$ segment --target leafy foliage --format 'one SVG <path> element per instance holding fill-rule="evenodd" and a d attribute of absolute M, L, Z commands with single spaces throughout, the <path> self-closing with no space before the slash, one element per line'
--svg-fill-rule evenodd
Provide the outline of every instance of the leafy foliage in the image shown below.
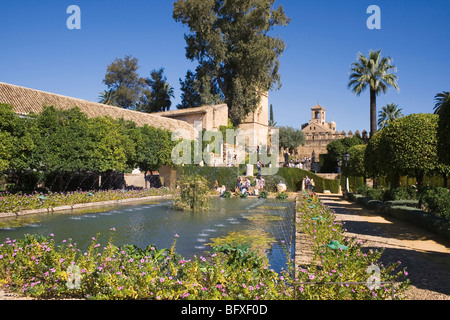
<path fill-rule="evenodd" d="M 438 140 L 438 155 L 441 163 L 450 166 L 450 110 L 450 101 L 449 92 L 443 92 L 439 98 L 437 94 L 437 102 L 435 112 L 439 115 L 437 136 Z"/>
<path fill-rule="evenodd" d="M 351 72 L 348 87 L 354 94 L 358 96 L 368 88 L 370 91 L 370 138 L 377 132 L 376 107 L 376 96 L 381 93 L 386 93 L 389 87 L 393 87 L 398 90 L 399 90 L 397 83 L 397 76 L 391 72 L 396 71 L 396 67 L 392 63 L 392 59 L 389 57 L 381 57 L 381 50 L 375 51 L 370 50 L 368 57 L 365 56 L 361 53 L 358 54 L 357 62 L 352 63 L 351 68 Z"/>
<path fill-rule="evenodd" d="M 145 83 L 148 87 L 143 89 L 143 94 L 137 109 L 142 112 L 154 113 L 155 112 L 168 111 L 171 106 L 171 102 L 170 98 L 174 98 L 174 90 L 167 81 L 166 77 L 163 75 L 164 69 L 162 68 L 158 70 L 153 70 L 151 73 L 151 77 L 145 79 Z"/>
<path fill-rule="evenodd" d="M 419 205 L 426 211 L 434 214 L 437 216 L 448 219 L 450 220 L 450 191 L 446 188 L 426 188 L 421 194 L 419 198 Z"/>
<path fill-rule="evenodd" d="M 390 103 L 385 106 L 383 106 L 381 111 L 379 111 L 379 114 L 378 125 L 380 129 L 385 127 L 390 123 L 396 119 L 397 119 L 403 116 L 402 109 L 398 107 L 398 105 L 391 103 Z"/>
<path fill-rule="evenodd" d="M 0 105 L 0 160 L 0 172 L 9 170 L 8 177 L 19 190 L 24 182 L 30 180 L 30 191 L 35 190 L 36 184 L 40 181 L 53 191 L 66 191 L 73 187 L 70 182 L 79 178 L 81 182 L 74 188 L 93 189 L 92 177 L 97 173 L 97 182 L 99 173 L 128 171 L 139 166 L 143 171 L 156 170 L 162 165 L 171 165 L 171 151 L 175 143 L 171 141 L 171 135 L 169 131 L 148 126 L 137 127 L 135 123 L 121 119 L 117 120 L 107 117 L 98 117 L 90 119 L 76 107 L 68 110 L 61 110 L 51 106 L 45 106 L 41 113 L 23 118 L 15 116 L 10 105 Z"/>
<path fill-rule="evenodd" d="M 405 174 L 415 176 L 420 187 L 422 184 L 424 174 L 431 173 L 436 170 L 438 166 L 437 149 L 437 136 L 438 116 L 431 114 L 413 114 L 396 120 L 393 122 L 381 132 L 381 140 L 376 151 L 384 156 L 379 160 L 385 164 L 377 163 L 377 165 L 382 165 L 387 173 Z"/>
<path fill-rule="evenodd" d="M 174 204 L 175 207 L 186 211 L 192 211 L 197 212 L 203 210 L 209 209 L 210 204 L 210 200 L 208 194 L 210 189 L 208 185 L 208 180 L 202 176 L 198 175 L 192 176 L 184 176 L 179 180 L 180 190 L 179 195 L 175 201 Z"/>
<path fill-rule="evenodd" d="M 343 155 L 348 151 L 354 146 L 364 144 L 364 142 L 359 135 L 355 135 L 351 138 L 348 137 L 330 142 L 327 146 L 327 153 L 324 157 L 324 161 L 323 165 L 321 169 L 325 172 L 337 172 L 338 163 L 340 160 L 343 161 Z M 344 164 L 342 162 L 343 169 L 345 169 Z"/>
<path fill-rule="evenodd" d="M 139 68 L 138 59 L 127 54 L 124 58 L 116 58 L 112 63 L 107 66 L 107 70 L 103 82 L 108 88 L 110 92 L 114 92 L 114 104 L 126 109 L 135 109 L 140 96 L 144 84 L 143 79 L 139 76 L 137 72 Z"/>
<path fill-rule="evenodd" d="M 229 246 L 228 255 L 218 250 L 209 257 L 196 257 L 192 259 L 182 258 L 175 250 L 177 235 L 171 248 L 158 250 L 155 246 L 150 245 L 143 249 L 130 245 L 118 247 L 113 244 L 113 230 L 110 240 L 106 246 L 101 246 L 96 237 L 92 238 L 91 244 L 84 253 L 69 239 L 57 244 L 52 237 L 45 237 L 28 235 L 21 239 L 7 240 L 0 245 L 0 280 L 11 290 L 29 296 L 41 298 L 75 298 L 100 300 L 139 299 L 172 300 L 200 300 L 237 299 L 251 300 L 262 299 L 288 299 L 292 293 L 284 278 L 266 266 L 264 259 L 243 247 Z M 78 286 L 69 286 L 68 281 L 78 280 Z M 70 272 L 70 268 L 79 272 Z"/>
<path fill-rule="evenodd" d="M 295 129 L 291 127 L 280 126 L 279 128 L 278 126 L 279 132 L 279 147 L 289 151 L 291 153 L 300 146 L 305 144 L 306 141 L 306 137 L 304 132 L 300 130 Z"/>
<path fill-rule="evenodd" d="M 275 0 L 224 1 L 206 0 L 180 0 L 174 3 L 173 17 L 178 22 L 185 24 L 190 29 L 190 34 L 185 35 L 187 45 L 186 50 L 187 59 L 198 61 L 197 78 L 205 87 L 219 89 L 229 108 L 230 115 L 233 125 L 239 125 L 246 115 L 257 108 L 261 94 L 280 85 L 279 66 L 278 58 L 284 50 L 286 44 L 278 37 L 273 37 L 268 34 L 277 26 L 285 26 L 289 23 L 282 6 L 272 9 Z"/>
<path fill-rule="evenodd" d="M 380 300 L 390 298 L 390 284 L 380 284 L 379 288 L 371 287 L 367 285 L 370 275 L 367 271 L 369 267 L 378 266 L 380 281 L 385 282 L 403 280 L 408 273 L 404 270 L 397 271 L 400 262 L 389 265 L 383 265 L 380 260 L 383 250 L 366 250 L 363 246 L 363 242 L 354 238 L 346 238 L 343 222 L 337 219 L 333 210 L 326 206 L 313 193 L 301 192 L 297 199 L 298 230 L 306 234 L 312 241 L 313 261 L 305 268 L 301 267 L 297 275 L 298 279 L 297 294 L 301 299 L 337 299 L 341 300 L 358 299 L 369 299 Z M 399 299 L 409 286 L 409 280 L 403 281 L 396 289 L 396 298 Z M 326 282 L 364 282 L 359 285 L 323 284 Z M 331 245 L 339 242 L 340 246 L 336 247 Z"/>

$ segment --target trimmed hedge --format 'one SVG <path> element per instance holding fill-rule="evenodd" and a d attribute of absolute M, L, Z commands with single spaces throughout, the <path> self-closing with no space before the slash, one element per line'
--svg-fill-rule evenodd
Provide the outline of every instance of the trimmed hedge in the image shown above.
<path fill-rule="evenodd" d="M 385 214 L 405 220 L 414 224 L 421 227 L 445 237 L 450 238 L 450 221 L 444 218 L 441 218 L 429 213 L 419 209 L 406 206 L 385 206 L 384 209 Z"/>
<path fill-rule="evenodd" d="M 432 213 L 428 213 L 418 208 L 418 200 L 399 200 L 383 202 L 379 200 L 373 200 L 360 194 L 348 193 L 348 200 L 359 204 L 369 209 L 375 209 L 380 214 L 387 216 L 392 216 L 407 221 L 444 237 L 450 238 L 450 221 L 444 218 L 438 217 Z"/>
<path fill-rule="evenodd" d="M 288 191 L 295 192 L 301 190 L 302 180 L 307 176 L 312 177 L 315 183 L 314 192 L 322 192 L 329 189 L 331 193 L 339 193 L 339 180 L 325 179 L 309 171 L 303 170 L 299 168 L 288 168 L 284 167 L 279 169 L 274 175 L 264 175 L 267 190 L 275 193 L 277 184 L 282 181 L 286 183 Z M 230 189 L 234 190 L 238 175 L 245 175 L 245 167 L 242 166 L 238 168 L 234 167 L 219 167 L 181 166 L 176 168 L 177 172 L 177 176 L 186 175 L 193 175 L 198 174 L 205 177 L 209 181 L 211 189 L 214 185 L 214 180 L 218 181 L 219 186 L 224 185 Z"/>
<path fill-rule="evenodd" d="M 283 178 L 287 185 L 289 191 L 297 191 L 301 190 L 302 180 L 307 176 L 313 179 L 315 183 L 314 192 L 318 192 L 320 193 L 326 190 L 330 190 L 331 193 L 339 193 L 339 180 L 335 180 L 327 179 L 321 177 L 309 171 L 303 170 L 299 168 L 288 168 L 284 167 L 278 169 L 277 175 Z"/>

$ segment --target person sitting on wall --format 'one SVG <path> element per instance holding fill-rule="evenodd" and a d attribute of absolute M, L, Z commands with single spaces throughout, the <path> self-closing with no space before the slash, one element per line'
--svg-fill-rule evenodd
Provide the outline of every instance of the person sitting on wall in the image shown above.
<path fill-rule="evenodd" d="M 223 195 L 227 190 L 226 186 L 224 185 L 223 184 L 221 188 L 219 188 L 220 196 L 223 197 Z"/>

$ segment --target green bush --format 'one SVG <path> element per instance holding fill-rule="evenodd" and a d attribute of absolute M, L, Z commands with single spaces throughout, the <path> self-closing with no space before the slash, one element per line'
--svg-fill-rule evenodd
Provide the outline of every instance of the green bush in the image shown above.
<path fill-rule="evenodd" d="M 402 200 L 394 200 L 386 201 L 385 204 L 389 206 L 405 206 L 414 208 L 418 208 L 419 207 L 418 200 L 406 200 L 400 199 Z"/>
<path fill-rule="evenodd" d="M 208 186 L 212 189 L 214 185 L 214 181 L 218 181 L 219 186 L 225 185 L 229 189 L 234 191 L 236 183 L 237 178 L 240 173 L 237 168 L 217 167 L 204 167 L 196 166 L 192 165 L 192 166 L 181 166 L 176 168 L 178 177 L 182 177 L 184 175 L 199 175 L 204 177 L 208 182 Z"/>
<path fill-rule="evenodd" d="M 363 246 L 363 242 L 346 236 L 343 222 L 336 218 L 335 211 L 322 203 L 320 199 L 312 194 L 301 192 L 297 198 L 296 208 L 297 214 L 297 229 L 310 238 L 312 253 L 311 262 L 306 266 L 300 268 L 296 275 L 300 284 L 296 292 L 303 299 L 345 300 L 356 299 L 390 299 L 390 288 L 381 286 L 377 289 L 371 288 L 366 285 L 368 278 L 367 269 L 378 265 L 380 270 L 379 276 L 382 281 L 399 281 L 408 273 L 398 269 L 400 262 L 389 265 L 383 265 L 380 260 L 383 250 L 373 249 L 367 250 Z M 409 288 L 409 280 L 401 282 L 396 288 L 396 299 Z M 361 282 L 361 285 L 323 285 L 324 282 Z M 308 282 L 317 283 L 308 286 Z"/>
<path fill-rule="evenodd" d="M 292 298 L 292 287 L 288 285 L 290 278 L 285 272 L 279 274 L 267 267 L 267 257 L 259 256 L 244 246 L 223 246 L 206 258 L 201 256 L 188 259 L 181 257 L 175 250 L 176 234 L 172 248 L 159 250 L 150 245 L 144 249 L 131 245 L 117 247 L 112 243 L 113 235 L 105 246 L 98 243 L 97 237 L 93 237 L 91 244 L 84 253 L 70 239 L 57 244 L 52 237 L 48 238 L 27 235 L 22 239 L 7 239 L 4 243 L 0 243 L 0 285 L 6 285 L 10 291 L 39 298 L 64 299 L 127 300 L 217 300 L 221 299 L 242 300 L 271 299 L 275 300 Z"/>
<path fill-rule="evenodd" d="M 439 217 L 450 219 L 450 194 L 449 190 L 445 188 L 441 188 L 437 187 L 438 188 L 428 188 L 424 190 L 421 194 L 419 198 L 419 204 L 421 208 L 430 213 L 432 213 Z"/>
<path fill-rule="evenodd" d="M 210 189 L 208 185 L 208 181 L 203 177 L 199 175 L 192 176 L 183 176 L 179 183 L 180 185 L 180 191 L 179 195 L 175 200 L 174 204 L 175 208 L 187 211 L 193 211 L 195 212 L 203 210 L 209 209 L 210 205 L 210 200 L 208 194 Z"/>
<path fill-rule="evenodd" d="M 367 184 L 363 185 L 357 188 L 357 192 L 362 195 L 365 196 L 369 195 L 368 194 L 368 192 L 371 188 L 367 185 L 365 185 Z"/>
<path fill-rule="evenodd" d="M 368 197 L 372 200 L 378 200 L 382 201 L 384 195 L 385 189 L 380 187 L 375 187 L 377 188 L 371 188 L 367 190 L 367 197 Z"/>
<path fill-rule="evenodd" d="M 262 191 L 259 196 L 259 198 L 264 198 L 264 199 L 268 197 L 268 192 L 266 191 Z"/>
<path fill-rule="evenodd" d="M 285 200 L 289 197 L 288 196 L 285 192 L 280 192 L 282 193 L 278 193 L 276 196 L 276 199 L 279 200 Z"/>

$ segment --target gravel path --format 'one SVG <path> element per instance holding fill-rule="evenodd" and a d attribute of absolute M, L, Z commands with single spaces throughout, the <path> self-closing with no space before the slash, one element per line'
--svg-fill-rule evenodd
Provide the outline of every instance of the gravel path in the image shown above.
<path fill-rule="evenodd" d="M 363 241 L 365 247 L 380 247 L 385 249 L 381 259 L 385 265 L 391 262 L 402 261 L 402 267 L 407 267 L 408 277 L 411 282 L 411 289 L 407 291 L 405 298 L 409 300 L 450 300 L 450 240 L 438 236 L 426 230 L 402 220 L 381 216 L 370 210 L 363 209 L 359 205 L 343 200 L 342 195 L 320 194 L 322 201 L 336 212 L 337 219 L 344 221 L 348 236 L 354 236 Z"/>

